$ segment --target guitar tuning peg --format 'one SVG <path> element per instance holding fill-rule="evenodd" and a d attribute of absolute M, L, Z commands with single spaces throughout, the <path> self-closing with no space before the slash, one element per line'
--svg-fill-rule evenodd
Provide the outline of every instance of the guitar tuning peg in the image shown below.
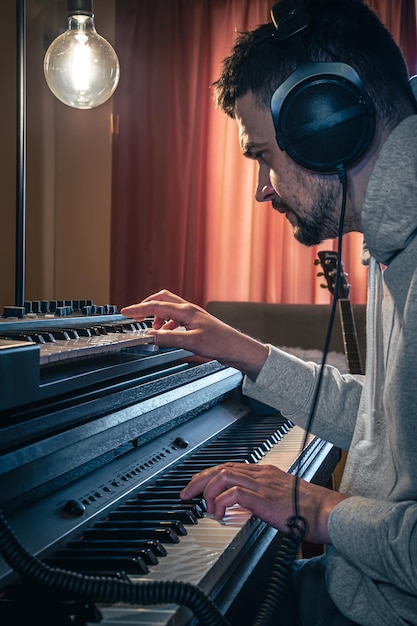
<path fill-rule="evenodd" d="M 324 289 L 328 289 L 328 285 L 324 284 L 320 284 L 320 287 Z"/>
<path fill-rule="evenodd" d="M 325 276 L 324 272 L 318 272 L 317 275 L 318 277 Z"/>

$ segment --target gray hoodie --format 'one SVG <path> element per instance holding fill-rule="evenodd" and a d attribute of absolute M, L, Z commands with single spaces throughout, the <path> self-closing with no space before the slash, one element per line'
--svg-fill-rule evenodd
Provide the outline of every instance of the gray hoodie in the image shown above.
<path fill-rule="evenodd" d="M 348 451 L 340 491 L 351 496 L 336 506 L 329 519 L 329 532 L 332 544 L 326 549 L 327 583 L 330 595 L 343 614 L 355 622 L 365 626 L 417 625 L 417 236 L 417 115 L 403 121 L 389 136 L 382 149 L 370 179 L 362 214 L 364 238 L 371 256 L 368 294 L 366 376 L 342 375 L 334 368 L 325 365 L 320 396 L 311 430 L 319 436 Z M 319 368 L 269 345 L 269 355 L 256 381 L 244 380 L 243 392 L 276 408 L 295 423 L 306 427 Z"/>

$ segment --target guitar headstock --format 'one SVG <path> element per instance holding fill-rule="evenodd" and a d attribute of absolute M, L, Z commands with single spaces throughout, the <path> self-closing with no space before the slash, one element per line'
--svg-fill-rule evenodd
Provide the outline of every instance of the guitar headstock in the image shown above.
<path fill-rule="evenodd" d="M 328 288 L 331 294 L 335 295 L 337 273 L 338 269 L 338 261 L 337 252 L 333 251 L 319 251 L 318 254 L 319 260 L 314 262 L 316 264 L 320 264 L 323 271 L 317 274 L 319 276 L 324 276 L 327 284 L 321 287 Z M 347 280 L 347 275 L 341 267 L 338 291 L 337 297 L 343 299 L 349 299 L 350 285 Z"/>

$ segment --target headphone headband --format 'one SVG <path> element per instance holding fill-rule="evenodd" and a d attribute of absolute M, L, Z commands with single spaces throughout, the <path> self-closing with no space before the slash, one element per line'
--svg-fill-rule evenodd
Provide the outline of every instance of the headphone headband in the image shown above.
<path fill-rule="evenodd" d="M 285 6 L 286 2 L 283 0 L 274 4 L 271 10 L 271 18 L 278 35 L 279 41 L 284 42 L 299 34 L 308 28 L 310 21 L 309 16 L 305 11 L 298 9 L 294 6 L 294 2 L 289 2 L 290 6 L 287 10 Z"/>

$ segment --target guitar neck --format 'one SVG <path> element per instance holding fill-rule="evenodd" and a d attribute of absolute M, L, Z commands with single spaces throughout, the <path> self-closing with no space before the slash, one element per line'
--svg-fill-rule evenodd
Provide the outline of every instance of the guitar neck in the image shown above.
<path fill-rule="evenodd" d="M 350 299 L 338 298 L 339 310 L 341 317 L 343 338 L 347 363 L 350 374 L 363 374 L 363 370 L 359 350 L 355 322 L 351 303 Z"/>

